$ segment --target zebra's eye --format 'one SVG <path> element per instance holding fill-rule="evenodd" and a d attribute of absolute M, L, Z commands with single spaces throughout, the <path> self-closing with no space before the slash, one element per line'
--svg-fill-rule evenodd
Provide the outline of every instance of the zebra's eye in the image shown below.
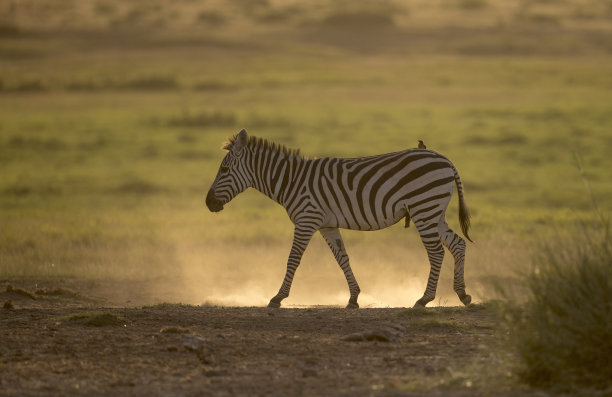
<path fill-rule="evenodd" d="M 228 172 L 229 170 L 229 168 L 224 166 L 220 167 L 220 173 L 224 174 Z"/>

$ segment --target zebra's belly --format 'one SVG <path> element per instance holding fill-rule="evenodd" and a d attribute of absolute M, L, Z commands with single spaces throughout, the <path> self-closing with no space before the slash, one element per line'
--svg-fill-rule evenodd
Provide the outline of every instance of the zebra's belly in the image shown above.
<path fill-rule="evenodd" d="M 353 219 L 350 221 L 343 217 L 337 217 L 333 223 L 326 226 L 327 227 L 338 227 L 344 229 L 355 230 L 370 231 L 383 229 L 393 225 L 398 222 L 406 216 L 407 212 L 405 208 L 401 208 L 394 211 L 386 217 L 382 217 L 368 220 L 364 219 L 357 221 Z"/>
<path fill-rule="evenodd" d="M 374 227 L 369 230 L 379 230 L 394 225 L 406 216 L 407 212 L 405 209 L 402 209 L 394 212 L 390 217 L 382 219 L 378 219 L 376 225 L 371 225 Z"/>

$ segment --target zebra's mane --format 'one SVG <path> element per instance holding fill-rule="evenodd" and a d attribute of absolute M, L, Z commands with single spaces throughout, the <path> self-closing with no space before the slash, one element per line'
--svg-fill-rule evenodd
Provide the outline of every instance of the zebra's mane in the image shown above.
<path fill-rule="evenodd" d="M 304 156 L 301 155 L 299 149 L 294 149 L 286 147 L 285 145 L 276 143 L 263 138 L 260 138 L 255 136 L 249 135 L 247 145 L 249 148 L 256 149 L 260 149 L 264 151 L 270 151 L 280 153 L 282 153 L 288 157 L 294 157 L 300 159 L 304 159 Z M 237 139 L 238 135 L 237 134 L 227 139 L 229 140 L 223 144 L 222 149 L 231 150 Z"/>

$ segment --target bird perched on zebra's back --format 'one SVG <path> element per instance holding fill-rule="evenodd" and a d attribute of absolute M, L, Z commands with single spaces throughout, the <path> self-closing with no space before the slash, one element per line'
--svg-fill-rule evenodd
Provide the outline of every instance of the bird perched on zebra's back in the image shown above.
<path fill-rule="evenodd" d="M 424 144 L 423 140 L 418 140 L 418 148 L 421 149 L 426 149 L 426 145 Z"/>

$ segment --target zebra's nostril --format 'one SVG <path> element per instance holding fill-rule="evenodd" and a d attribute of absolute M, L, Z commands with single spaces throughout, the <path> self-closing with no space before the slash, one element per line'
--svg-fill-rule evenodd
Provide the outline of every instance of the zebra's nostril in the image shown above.
<path fill-rule="evenodd" d="M 215 197 L 214 190 L 210 189 L 207 195 L 205 200 L 206 204 L 210 211 L 214 212 L 218 212 L 222 210 L 223 208 L 223 203 Z"/>
<path fill-rule="evenodd" d="M 216 199 L 215 194 L 213 189 L 210 189 L 207 194 L 206 199 L 206 203 L 208 206 L 216 201 Z"/>

